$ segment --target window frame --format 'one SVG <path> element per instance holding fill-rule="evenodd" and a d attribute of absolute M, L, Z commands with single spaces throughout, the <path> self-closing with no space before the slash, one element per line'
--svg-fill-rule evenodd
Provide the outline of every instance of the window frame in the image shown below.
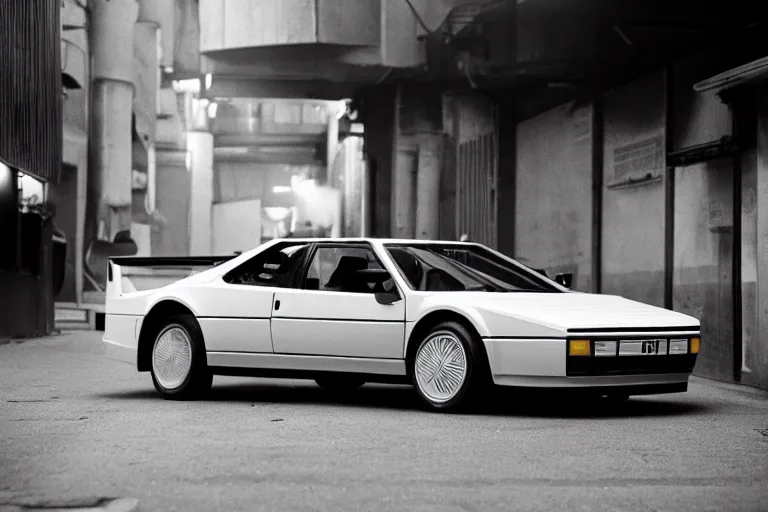
<path fill-rule="evenodd" d="M 272 245 L 259 252 L 244 262 L 231 269 L 222 275 L 222 280 L 226 283 L 233 286 L 240 286 L 258 288 L 297 289 L 297 276 L 304 271 L 306 264 L 307 254 L 312 253 L 314 243 L 300 240 L 292 241 L 285 240 Z M 297 246 L 308 246 L 306 254 L 297 261 L 297 267 L 288 283 L 284 286 L 277 286 L 273 284 L 255 284 L 235 283 L 230 281 L 231 278 L 254 261 L 265 256 L 270 251 L 275 251 L 279 252 L 289 247 L 294 247 Z"/>
<path fill-rule="evenodd" d="M 416 243 L 388 242 L 382 244 L 382 248 L 409 290 L 418 293 L 457 293 L 446 291 L 423 291 L 415 289 L 403 270 L 389 251 L 390 248 L 416 248 L 428 250 L 430 246 L 438 246 L 442 248 L 448 248 L 452 247 L 468 249 L 479 249 L 487 251 L 491 254 L 503 260 L 508 258 L 481 244 L 471 243 L 448 243 L 432 242 Z M 538 282 L 551 289 L 538 291 L 530 290 L 522 290 L 513 293 L 567 293 L 561 289 L 557 283 L 534 271 L 514 260 L 510 259 L 509 267 L 515 267 L 520 272 L 535 282 Z"/>
<path fill-rule="evenodd" d="M 311 290 L 306 288 L 306 279 L 311 265 L 318 250 L 322 248 L 355 248 L 369 250 L 373 255 L 379 266 L 389 274 L 389 278 L 393 283 L 398 292 L 402 297 L 402 292 L 393 273 L 388 269 L 377 252 L 375 247 L 369 242 L 364 241 L 362 242 L 317 242 L 313 243 L 304 261 L 297 288 L 303 291 L 313 292 L 334 293 L 353 293 L 361 296 L 374 295 L 373 293 L 367 294 L 368 293 L 341 292 L 333 290 Z"/>

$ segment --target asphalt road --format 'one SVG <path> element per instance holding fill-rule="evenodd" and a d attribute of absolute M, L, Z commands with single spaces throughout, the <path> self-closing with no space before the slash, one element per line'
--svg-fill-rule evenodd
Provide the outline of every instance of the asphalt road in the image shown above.
<path fill-rule="evenodd" d="M 367 385 L 346 401 L 335 400 L 311 382 L 216 378 L 209 399 L 194 403 L 166 402 L 155 394 L 149 375 L 136 373 L 132 367 L 105 359 L 96 333 L 80 333 L 0 346 L 0 505 L 74 505 L 107 497 L 137 498 L 142 511 L 283 510 L 501 511 L 518 510 L 660 510 L 768 511 L 768 395 L 695 379 L 686 394 L 636 398 L 625 404 L 585 404 L 578 401 L 522 400 L 500 394 L 497 405 L 477 414 L 445 415 L 422 412 L 408 387 Z"/>

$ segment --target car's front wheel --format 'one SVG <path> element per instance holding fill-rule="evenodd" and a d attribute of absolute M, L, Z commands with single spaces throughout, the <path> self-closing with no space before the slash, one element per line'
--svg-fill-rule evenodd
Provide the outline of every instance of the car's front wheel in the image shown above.
<path fill-rule="evenodd" d="M 213 376 L 207 366 L 203 335 L 193 315 L 176 315 L 168 319 L 158 332 L 153 345 L 151 357 L 151 372 L 154 386 L 166 399 L 183 400 L 193 400 L 201 397 L 211 388 Z"/>
<path fill-rule="evenodd" d="M 466 406 L 486 383 L 486 358 L 479 341 L 469 330 L 459 323 L 448 321 L 435 326 L 419 343 L 411 363 L 411 372 L 413 383 L 422 402 L 429 409 L 435 411 L 452 411 Z"/>

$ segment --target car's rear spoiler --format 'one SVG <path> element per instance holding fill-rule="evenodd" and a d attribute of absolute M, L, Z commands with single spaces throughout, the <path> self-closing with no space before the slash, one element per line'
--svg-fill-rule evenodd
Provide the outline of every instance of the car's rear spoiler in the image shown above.
<path fill-rule="evenodd" d="M 138 257 L 128 256 L 112 257 L 108 259 L 107 266 L 107 285 L 106 296 L 107 298 L 120 296 L 123 292 L 123 273 L 121 267 L 149 268 L 190 267 L 212 267 L 237 257 L 237 254 L 222 256 L 202 256 L 180 257 Z"/>

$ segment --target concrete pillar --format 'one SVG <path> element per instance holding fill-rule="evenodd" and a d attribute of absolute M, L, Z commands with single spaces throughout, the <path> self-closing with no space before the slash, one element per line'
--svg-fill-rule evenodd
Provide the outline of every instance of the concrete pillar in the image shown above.
<path fill-rule="evenodd" d="M 756 342 L 754 347 L 755 359 L 763 364 L 757 364 L 753 371 L 763 373 L 757 377 L 755 384 L 764 389 L 768 389 L 768 91 L 763 90 L 758 99 L 758 123 L 756 195 L 757 199 L 756 209 L 757 215 L 756 223 L 757 253 L 757 276 L 756 303 L 758 331 L 753 338 Z"/>
<path fill-rule="evenodd" d="M 134 87 L 133 47 L 133 30 L 138 14 L 138 5 L 135 0 L 92 0 L 91 5 L 91 49 L 93 56 L 93 68 L 91 158 L 92 179 L 89 187 L 98 205 L 96 215 L 98 233 L 100 237 L 111 241 L 119 231 L 130 230 L 132 195 L 131 189 L 132 175 L 132 135 L 131 131 Z"/>
<path fill-rule="evenodd" d="M 415 237 L 415 213 L 416 192 L 415 187 L 418 162 L 418 147 L 411 137 L 401 137 L 398 144 L 393 172 L 392 187 L 392 205 L 391 209 L 393 218 L 392 233 L 393 238 L 410 239 Z"/>
<path fill-rule="evenodd" d="M 417 192 L 416 203 L 416 239 L 437 239 L 439 234 L 440 175 L 442 160 L 442 133 L 423 133 L 419 137 L 418 167 L 416 185 Z"/>
<path fill-rule="evenodd" d="M 329 114 L 327 126 L 327 138 L 326 145 L 327 163 L 324 181 L 329 184 L 333 170 L 334 165 L 339 146 L 339 120 L 335 109 L 329 109 Z"/>
<path fill-rule="evenodd" d="M 369 237 L 371 230 L 370 225 L 371 211 L 370 204 L 371 202 L 369 197 L 371 185 L 370 172 L 368 162 L 365 161 L 361 163 L 361 174 L 360 181 L 361 187 L 360 194 L 361 198 L 360 207 L 361 212 L 360 221 L 360 237 Z"/>
<path fill-rule="evenodd" d="M 403 133 L 401 127 L 401 110 L 403 106 L 403 92 L 399 86 L 394 101 L 392 149 L 392 177 L 390 191 L 391 204 L 390 211 L 391 218 L 390 233 L 393 238 L 412 239 L 415 234 L 415 174 L 417 167 L 417 157 L 418 149 L 414 140 L 409 136 Z"/>
<path fill-rule="evenodd" d="M 211 255 L 212 245 L 212 216 L 213 194 L 213 157 L 214 139 L 211 133 L 199 131 L 190 131 L 187 135 L 187 148 L 190 154 L 190 166 L 189 170 L 191 175 L 189 219 L 190 233 L 190 256 Z"/>

